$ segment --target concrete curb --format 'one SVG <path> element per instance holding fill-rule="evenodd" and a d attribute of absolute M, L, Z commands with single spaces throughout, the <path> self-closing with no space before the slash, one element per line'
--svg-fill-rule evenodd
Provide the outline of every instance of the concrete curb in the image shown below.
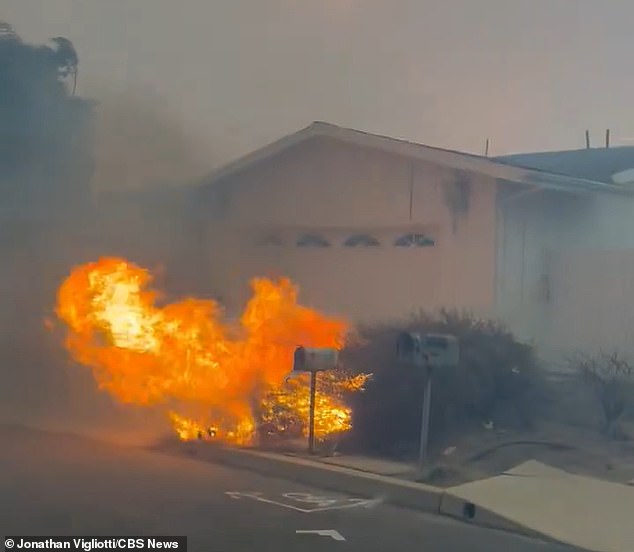
<path fill-rule="evenodd" d="M 546 539 L 554 542 L 553 538 L 547 534 L 541 533 L 526 527 L 472 502 L 453 493 L 450 488 L 443 492 L 439 509 L 439 513 L 445 515 L 479 526 L 502 530 L 520 534 L 535 538 Z"/>
<path fill-rule="evenodd" d="M 160 451 L 181 455 L 185 454 L 194 459 L 222 464 L 325 489 L 353 494 L 361 497 L 379 498 L 386 503 L 415 510 L 452 517 L 471 524 L 518 533 L 531 537 L 555 541 L 551 536 L 533 530 L 480 506 L 476 505 L 447 489 L 324 463 L 304 458 L 276 453 L 209 445 L 208 443 L 188 442 L 167 448 L 161 447 Z"/>
<path fill-rule="evenodd" d="M 344 467 L 331 465 L 303 458 L 253 450 L 217 447 L 190 442 L 178 449 L 180 453 L 187 452 L 190 457 L 245 469 L 267 475 L 335 491 L 345 492 L 369 498 L 380 498 L 384 501 L 395 505 L 428 512 L 439 513 L 443 489 L 423 484 L 356 470 Z"/>

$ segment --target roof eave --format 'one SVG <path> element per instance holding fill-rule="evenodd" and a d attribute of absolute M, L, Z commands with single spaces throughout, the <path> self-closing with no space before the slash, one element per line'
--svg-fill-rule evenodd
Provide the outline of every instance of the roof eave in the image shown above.
<path fill-rule="evenodd" d="M 549 173 L 541 171 L 528 169 L 519 169 L 524 173 L 522 176 L 522 182 L 547 189 L 572 192 L 583 192 L 602 193 L 626 195 L 634 195 L 634 189 L 625 188 L 621 186 L 608 184 L 602 182 Z"/>
<path fill-rule="evenodd" d="M 222 166 L 203 179 L 202 186 L 212 183 L 232 174 L 244 169 L 260 161 L 282 152 L 288 148 L 309 138 L 321 134 L 315 129 L 315 123 L 299 131 L 285 136 L 273 142 L 234 160 Z"/>
<path fill-rule="evenodd" d="M 235 160 L 213 172 L 199 183 L 201 188 L 205 188 L 209 185 L 264 160 L 312 137 L 323 136 L 362 146 L 377 148 L 399 155 L 454 168 L 476 172 L 493 178 L 555 190 L 573 192 L 613 193 L 631 195 L 634 191 L 606 183 L 549 173 L 544 171 L 514 166 L 478 155 L 432 147 L 397 139 L 345 128 L 322 122 L 315 122 L 300 131 L 287 135 L 276 141 Z"/>

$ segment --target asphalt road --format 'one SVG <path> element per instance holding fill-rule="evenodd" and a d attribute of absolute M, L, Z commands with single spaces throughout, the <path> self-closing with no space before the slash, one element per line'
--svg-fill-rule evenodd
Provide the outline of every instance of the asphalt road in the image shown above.
<path fill-rule="evenodd" d="M 419 552 L 490 552 L 496 550 L 508 552 L 564 552 L 570 548 L 404 509 L 312 488 L 281 479 L 268 478 L 249 472 L 133 448 L 127 448 L 66 434 L 58 434 L 11 426 L 0 426 L 0 523 L 3 535 L 188 535 L 190 551 L 212 552 L 217 551 L 261 552 L 268 551 L 330 551 L 338 549 L 354 552 L 414 551 Z M 297 532 L 312 530 L 337 531 L 324 535 Z"/>

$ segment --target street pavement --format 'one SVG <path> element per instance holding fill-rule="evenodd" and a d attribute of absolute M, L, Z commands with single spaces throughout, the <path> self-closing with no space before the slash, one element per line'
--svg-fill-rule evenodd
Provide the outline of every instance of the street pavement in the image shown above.
<path fill-rule="evenodd" d="M 312 488 L 282 479 L 270 478 L 250 472 L 129 447 L 123 447 L 68 434 L 59 434 L 12 426 L 0 426 L 0 522 L 4 535 L 187 535 L 189 540 L 189 550 L 205 552 L 221 551 L 260 552 L 282 550 L 372 552 L 377 551 L 468 552 L 565 552 L 570 548 L 495 530 L 468 525 L 446 518 L 393 507 L 383 503 Z M 304 533 L 317 530 L 326 533 Z"/>

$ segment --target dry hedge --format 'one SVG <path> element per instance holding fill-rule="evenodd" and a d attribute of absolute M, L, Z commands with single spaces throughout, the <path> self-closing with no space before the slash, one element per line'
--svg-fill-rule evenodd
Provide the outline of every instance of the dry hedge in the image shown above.
<path fill-rule="evenodd" d="M 532 424 L 537 406 L 542 377 L 532 346 L 521 342 L 499 322 L 477 317 L 467 312 L 451 310 L 443 310 L 435 314 L 419 313 L 403 324 L 367 327 L 359 330 L 361 340 L 342 351 L 342 359 L 347 369 L 356 372 L 371 372 L 373 377 L 366 387 L 366 392 L 349 397 L 354 410 L 353 429 L 344 446 L 382 454 L 406 456 L 415 454 L 419 435 L 423 390 L 425 382 L 425 372 L 400 365 L 395 360 L 396 337 L 400 331 L 445 333 L 457 336 L 460 342 L 460 362 L 458 368 L 437 370 L 434 375 L 432 398 L 432 413 L 430 435 L 431 445 L 442 445 L 445 437 L 470 425 L 492 422 L 524 428 Z"/>

